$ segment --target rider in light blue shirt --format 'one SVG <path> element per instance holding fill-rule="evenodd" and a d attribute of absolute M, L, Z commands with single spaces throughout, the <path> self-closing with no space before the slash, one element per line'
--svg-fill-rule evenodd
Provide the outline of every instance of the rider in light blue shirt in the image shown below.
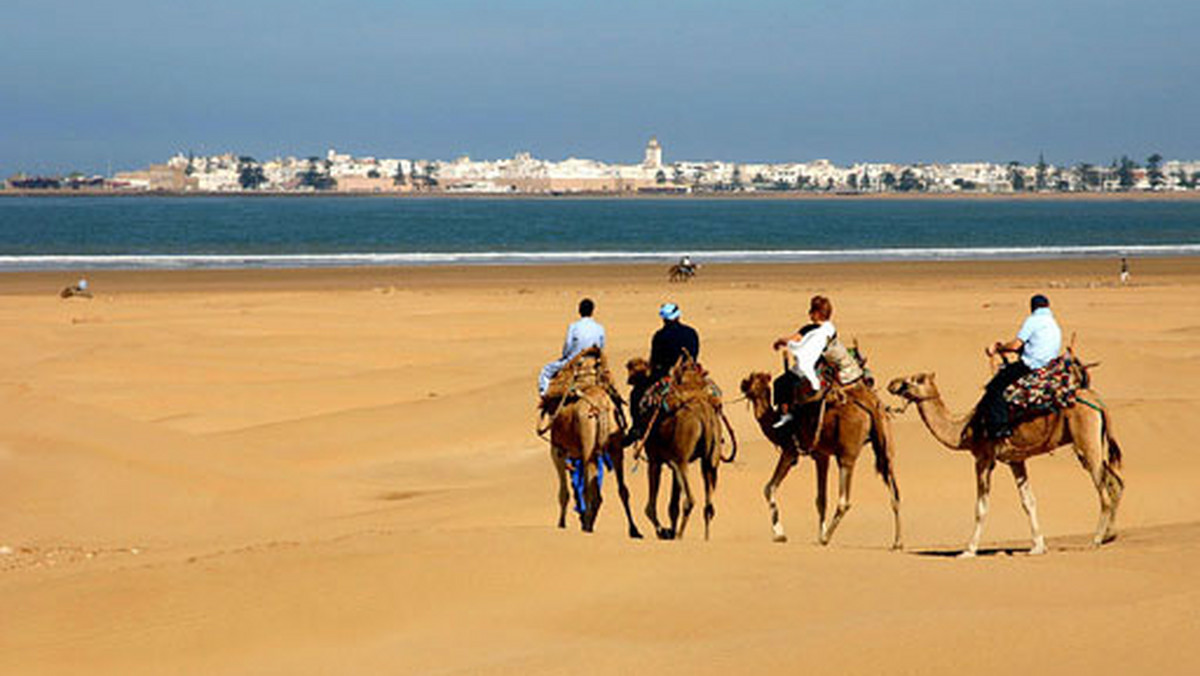
<path fill-rule="evenodd" d="M 606 336 L 604 327 L 591 316 L 594 310 L 594 302 L 586 297 L 579 304 L 580 319 L 570 325 L 567 332 L 562 351 L 561 358 L 547 363 L 539 374 L 538 387 L 539 395 L 544 394 L 554 376 L 573 358 L 581 352 L 591 347 L 604 348 Z"/>
<path fill-rule="evenodd" d="M 1061 331 L 1050 309 L 1050 301 L 1043 294 L 1036 294 L 1030 300 L 1030 313 L 1015 338 L 1006 342 L 997 342 L 987 350 L 987 354 L 1020 353 L 1020 359 L 1001 368 L 986 386 L 984 395 L 977 406 L 977 412 L 982 415 L 976 420 L 982 424 L 982 428 L 978 430 L 985 438 L 998 441 L 1008 438 L 1012 433 L 1007 402 L 1003 398 L 1004 389 L 1022 377 L 1047 365 L 1058 356 L 1061 349 Z"/>
<path fill-rule="evenodd" d="M 1051 309 L 1047 306 L 1035 308 L 1025 320 L 1016 338 L 1021 342 L 1021 359 L 1032 371 L 1041 368 L 1059 356 L 1062 344 L 1061 330 L 1054 318 Z"/>

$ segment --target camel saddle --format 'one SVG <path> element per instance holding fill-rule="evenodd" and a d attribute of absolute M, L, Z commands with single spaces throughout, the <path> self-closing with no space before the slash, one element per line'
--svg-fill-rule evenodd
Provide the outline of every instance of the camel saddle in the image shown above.
<path fill-rule="evenodd" d="M 578 397 L 580 392 L 591 386 L 598 385 L 606 390 L 615 403 L 623 403 L 623 399 L 618 391 L 602 350 L 596 346 L 581 352 L 573 358 L 554 376 L 539 403 L 539 410 L 542 414 L 551 415 L 564 403 Z"/>
<path fill-rule="evenodd" d="M 874 387 L 875 379 L 867 364 L 867 360 L 856 342 L 848 348 L 835 336 L 818 361 L 815 370 L 821 382 L 821 388 L 815 391 L 806 380 L 799 380 L 792 394 L 791 403 L 798 406 L 822 401 L 830 396 L 841 397 L 840 392 L 861 382 L 869 389 Z"/>
<path fill-rule="evenodd" d="M 840 412 L 851 406 L 859 406 L 876 420 L 886 415 L 876 392 L 861 378 L 848 385 L 834 384 L 824 388 L 812 398 L 793 404 L 792 412 L 794 419 L 790 426 L 790 430 L 801 452 L 806 454 L 811 452 L 821 437 L 823 431 L 830 425 L 836 425 Z"/>
<path fill-rule="evenodd" d="M 648 387 L 641 399 L 639 406 L 645 420 L 654 416 L 656 409 L 663 414 L 670 414 L 697 399 L 705 399 L 716 411 L 722 408 L 722 391 L 704 367 L 694 360 L 681 358 L 672 369 L 670 373 Z"/>
<path fill-rule="evenodd" d="M 1003 396 L 1009 408 L 1011 420 L 1016 421 L 1028 419 L 1052 412 L 1069 408 L 1075 404 L 1078 390 L 1088 387 L 1086 369 L 1069 355 L 1063 355 L 1053 360 L 1044 367 L 1037 369 L 1022 377 L 1005 389 Z"/>
<path fill-rule="evenodd" d="M 884 415 L 878 396 L 873 391 L 875 380 L 867 365 L 867 360 L 855 341 L 852 347 L 847 348 L 835 337 L 818 361 L 816 370 L 821 382 L 820 390 L 813 390 L 806 380 L 800 380 L 793 393 L 793 415 L 792 432 L 802 452 L 811 452 L 825 427 L 828 414 L 848 405 L 857 405 L 874 417 Z"/>

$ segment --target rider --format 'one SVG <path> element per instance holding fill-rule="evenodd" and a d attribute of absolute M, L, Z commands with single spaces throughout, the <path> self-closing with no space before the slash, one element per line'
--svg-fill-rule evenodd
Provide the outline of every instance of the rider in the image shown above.
<path fill-rule="evenodd" d="M 604 348 L 606 336 L 605 328 L 591 317 L 594 311 L 594 302 L 587 297 L 580 301 L 578 308 L 580 319 L 571 324 L 568 328 L 560 358 L 546 364 L 539 375 L 538 386 L 539 395 L 544 395 L 553 377 L 573 358 L 581 352 L 591 347 Z"/>
<path fill-rule="evenodd" d="M 773 349 L 778 350 L 786 347 L 792 355 L 791 364 L 788 371 L 777 381 L 775 397 L 783 416 L 773 426 L 780 429 L 792 422 L 793 416 L 790 410 L 791 399 L 797 387 L 807 384 L 813 394 L 821 390 L 821 381 L 816 372 L 816 364 L 837 335 L 836 328 L 831 320 L 833 308 L 830 299 L 816 294 L 810 299 L 809 317 L 812 323 L 801 328 L 792 335 L 778 338 L 773 344 Z"/>
<path fill-rule="evenodd" d="M 659 313 L 664 325 L 652 337 L 650 363 L 652 380 L 658 380 L 665 376 L 685 352 L 694 360 L 698 360 L 700 348 L 698 333 L 691 327 L 680 322 L 681 311 L 676 304 L 668 302 L 660 306 Z"/>
<path fill-rule="evenodd" d="M 698 359 L 700 348 L 699 336 L 696 330 L 680 321 L 681 311 L 675 303 L 667 302 L 658 309 L 663 325 L 652 337 L 650 362 L 650 377 L 646 382 L 633 387 L 630 398 L 630 405 L 633 423 L 626 437 L 626 446 L 640 439 L 645 430 L 646 421 L 641 409 L 641 400 L 648 387 L 665 377 L 685 353 L 693 359 Z"/>
<path fill-rule="evenodd" d="M 1020 359 L 1005 365 L 992 377 L 976 410 L 981 411 L 982 433 L 986 438 L 994 440 L 1006 439 L 1013 434 L 1010 425 L 1008 405 L 1003 396 L 1005 389 L 1022 377 L 1045 366 L 1058 357 L 1062 343 L 1061 331 L 1050 309 L 1050 303 L 1047 297 L 1037 293 L 1030 300 L 1031 313 L 1025 320 L 1015 338 L 1006 342 L 998 341 L 985 351 L 988 356 L 1009 353 L 1019 353 Z"/>

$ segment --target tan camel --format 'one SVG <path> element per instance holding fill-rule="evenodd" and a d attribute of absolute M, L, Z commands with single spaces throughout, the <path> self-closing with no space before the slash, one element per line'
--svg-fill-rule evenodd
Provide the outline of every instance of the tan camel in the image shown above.
<path fill-rule="evenodd" d="M 850 508 L 850 490 L 854 467 L 863 446 L 870 443 L 875 457 L 875 468 L 888 487 L 894 519 L 893 550 L 902 548 L 899 493 L 894 474 L 894 451 L 889 422 L 884 408 L 873 390 L 860 382 L 847 388 L 844 400 L 827 406 L 819 431 L 819 439 L 810 454 L 816 467 L 817 494 L 816 504 L 819 520 L 819 541 L 823 546 L 828 544 L 840 522 Z M 771 405 L 771 374 L 754 371 L 741 382 L 741 390 L 753 408 L 754 415 L 767 439 L 779 448 L 781 453 L 773 474 L 764 488 L 764 495 L 769 505 L 775 542 L 786 542 L 787 538 L 781 523 L 776 496 L 779 487 L 790 470 L 799 460 L 801 449 L 792 430 L 774 428 L 781 414 Z M 830 460 L 837 460 L 839 475 L 839 498 L 834 515 L 826 522 L 827 479 Z"/>
<path fill-rule="evenodd" d="M 584 353 L 565 368 L 569 372 L 563 379 L 573 381 L 559 399 L 547 398 L 542 403 L 543 413 L 551 415 L 549 426 L 552 459 L 559 481 L 559 528 L 564 528 L 570 493 L 567 459 L 573 459 L 582 464 L 585 478 L 585 510 L 581 517 L 582 530 L 592 532 L 602 499 L 599 488 L 598 467 L 602 455 L 607 455 L 611 463 L 628 523 L 628 535 L 633 538 L 642 538 L 632 518 L 623 466 L 624 454 L 622 443 L 624 432 L 623 418 L 607 387 L 595 380 L 595 373 L 607 371 L 598 349 Z"/>
<path fill-rule="evenodd" d="M 660 539 L 682 539 L 695 502 L 688 478 L 689 462 L 700 459 L 705 491 L 705 540 L 709 539 L 711 522 L 715 516 L 713 498 L 716 488 L 719 462 L 733 462 L 737 451 L 736 438 L 727 420 L 715 407 L 701 368 L 688 358 L 683 358 L 672 372 L 673 387 L 669 408 L 654 414 L 644 440 L 644 449 L 648 467 L 648 500 L 645 512 Z M 657 496 L 664 465 L 671 469 L 674 479 L 668 508 L 671 524 L 669 530 L 660 524 L 657 513 Z M 648 384 L 650 369 L 645 359 L 635 358 L 627 363 L 628 383 L 635 386 Z M 723 444 L 722 421 L 730 434 L 732 445 L 731 455 L 727 458 L 720 455 L 719 447 Z"/>
<path fill-rule="evenodd" d="M 1099 496 L 1101 509 L 1093 546 L 1098 546 L 1114 537 L 1115 516 L 1123 490 L 1123 482 L 1116 471 L 1121 461 L 1121 450 L 1113 435 L 1108 415 L 1095 391 L 1084 389 L 1077 391 L 1080 403 L 1063 410 L 1024 421 L 1016 425 L 1012 437 L 1002 441 L 988 440 L 976 435 L 971 424 L 973 412 L 963 416 L 952 416 L 942 399 L 931 372 L 892 380 L 888 387 L 890 392 L 916 404 L 923 422 L 937 440 L 951 450 L 967 450 L 974 456 L 977 491 L 974 532 L 966 549 L 960 556 L 971 557 L 976 555 L 988 506 L 992 472 L 997 462 L 1006 463 L 1012 471 L 1024 510 L 1029 519 L 1033 543 L 1029 554 L 1045 554 L 1046 547 L 1037 516 L 1036 503 L 1025 465 L 1026 460 L 1070 444 L 1083 467 L 1091 476 Z"/>

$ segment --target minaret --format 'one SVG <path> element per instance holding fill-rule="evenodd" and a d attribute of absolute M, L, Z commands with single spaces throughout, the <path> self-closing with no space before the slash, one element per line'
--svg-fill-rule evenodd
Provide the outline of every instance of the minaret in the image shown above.
<path fill-rule="evenodd" d="M 643 164 L 644 167 L 652 169 L 658 169 L 662 167 L 662 148 L 656 137 L 652 137 L 645 148 L 645 154 Z"/>

